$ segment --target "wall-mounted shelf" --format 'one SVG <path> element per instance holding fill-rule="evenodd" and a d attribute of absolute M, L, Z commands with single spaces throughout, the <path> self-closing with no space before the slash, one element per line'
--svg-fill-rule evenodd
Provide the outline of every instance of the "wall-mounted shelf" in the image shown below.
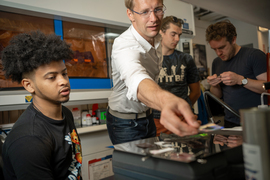
<path fill-rule="evenodd" d="M 91 133 L 104 130 L 107 130 L 107 128 L 106 124 L 103 124 L 99 125 L 89 126 L 87 127 L 77 128 L 77 131 L 79 135 L 82 134 Z"/>
<path fill-rule="evenodd" d="M 100 131 L 104 131 L 108 129 L 107 128 L 106 124 L 99 124 L 101 125 L 96 125 L 84 127 L 78 128 L 77 129 L 78 134 L 84 134 L 96 132 Z M 5 129 L 11 129 L 13 127 L 14 123 L 9 123 L 11 124 L 4 124 L 0 125 L 0 128 Z"/>
<path fill-rule="evenodd" d="M 86 89 L 82 90 L 71 90 L 70 99 L 67 103 L 64 103 L 65 106 L 76 105 L 90 104 L 99 103 L 106 103 L 108 102 L 108 98 L 110 95 L 112 91 L 111 89 L 94 89 L 96 90 L 89 89 Z M 18 90 L 16 91 L 4 91 L 0 92 L 0 111 L 4 111 L 17 110 L 26 109 L 28 106 L 30 102 L 26 102 L 26 96 L 32 95 L 25 90 Z"/>

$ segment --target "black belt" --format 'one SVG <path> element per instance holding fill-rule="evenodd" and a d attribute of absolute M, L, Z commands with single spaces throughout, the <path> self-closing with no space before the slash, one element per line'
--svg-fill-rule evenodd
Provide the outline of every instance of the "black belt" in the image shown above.
<path fill-rule="evenodd" d="M 129 119 L 144 118 L 152 114 L 152 109 L 148 109 L 146 112 L 140 113 L 123 113 L 116 111 L 115 111 L 108 107 L 108 109 L 109 113 L 116 117 L 124 119 Z"/>

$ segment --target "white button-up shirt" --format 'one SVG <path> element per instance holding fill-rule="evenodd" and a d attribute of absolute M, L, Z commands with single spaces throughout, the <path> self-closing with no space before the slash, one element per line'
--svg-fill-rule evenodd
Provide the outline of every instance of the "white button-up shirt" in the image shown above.
<path fill-rule="evenodd" d="M 154 47 L 139 34 L 132 25 L 128 29 L 117 38 L 115 39 L 112 50 L 112 77 L 114 86 L 113 91 L 109 99 L 109 107 L 113 110 L 124 113 L 139 113 L 144 112 L 149 108 L 137 99 L 137 94 L 138 86 L 141 81 L 145 79 L 151 79 L 157 82 L 159 74 L 162 64 L 162 59 L 161 38 L 160 34 L 156 36 L 154 42 Z"/>

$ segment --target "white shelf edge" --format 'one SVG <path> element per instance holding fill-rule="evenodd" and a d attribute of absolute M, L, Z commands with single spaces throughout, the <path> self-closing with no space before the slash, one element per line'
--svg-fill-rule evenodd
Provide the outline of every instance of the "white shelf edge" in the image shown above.
<path fill-rule="evenodd" d="M 107 130 L 107 126 L 106 124 L 103 124 L 99 125 L 95 125 L 86 127 L 76 128 L 78 133 L 78 134 L 82 134 L 93 133 L 94 132 Z M 12 129 L 12 128 L 14 124 L 15 123 L 11 123 L 9 124 L 4 124 L 0 125 L 0 128 L 5 129 Z"/>
<path fill-rule="evenodd" d="M 99 131 L 107 130 L 107 128 L 106 124 L 101 124 L 103 125 L 96 125 L 87 127 L 77 128 L 77 131 L 79 135 L 82 134 L 91 133 Z"/>
<path fill-rule="evenodd" d="M 109 97 L 112 91 L 111 89 L 86 89 L 82 90 L 71 90 L 70 96 L 70 100 L 66 103 L 62 104 L 65 106 L 74 105 L 84 104 L 99 103 L 104 103 L 108 101 L 108 97 Z M 25 96 L 29 96 L 32 95 L 25 90 L 21 90 L 19 91 L 0 91 L 0 111 L 5 111 L 22 109 L 26 109 L 30 103 L 31 102 L 25 102 Z"/>

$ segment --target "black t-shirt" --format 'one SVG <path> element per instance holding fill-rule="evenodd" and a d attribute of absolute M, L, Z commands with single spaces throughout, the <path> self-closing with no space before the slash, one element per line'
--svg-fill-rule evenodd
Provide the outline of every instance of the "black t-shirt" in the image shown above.
<path fill-rule="evenodd" d="M 200 79 L 198 71 L 194 61 L 191 55 L 188 54 L 177 50 L 174 50 L 173 54 L 167 56 L 163 56 L 162 68 L 160 71 L 158 83 L 162 89 L 164 89 L 174 94 L 175 95 L 184 99 L 190 104 L 190 105 L 192 109 L 192 104 L 189 98 L 188 93 L 188 85 L 194 83 L 198 82 Z M 159 113 L 155 111 L 154 114 L 154 118 L 160 118 L 160 113 Z"/>
<path fill-rule="evenodd" d="M 66 107 L 62 106 L 63 120 L 54 120 L 47 117 L 33 107 L 31 103 L 26 110 L 19 118 L 8 135 L 3 146 L 3 152 L 4 170 L 5 179 L 11 180 L 14 179 L 23 179 L 27 180 L 34 179 L 81 179 L 81 169 L 82 161 L 80 140 L 74 124 L 72 113 Z"/>
<path fill-rule="evenodd" d="M 222 61 L 219 57 L 215 58 L 212 65 L 212 74 L 217 74 L 217 76 L 224 72 L 230 71 L 248 78 L 256 80 L 256 76 L 257 76 L 267 71 L 266 56 L 263 52 L 257 49 L 249 48 L 245 47 L 241 47 L 238 53 L 231 59 L 226 61 Z M 241 86 L 242 85 L 227 86 L 220 82 L 220 85 L 222 90 L 223 98 L 224 102 L 226 103 L 239 113 L 239 109 L 243 109 L 257 106 L 261 104 L 261 98 L 260 100 L 261 95 Z M 238 124 L 240 124 L 240 119 L 225 108 L 225 120 Z"/>

